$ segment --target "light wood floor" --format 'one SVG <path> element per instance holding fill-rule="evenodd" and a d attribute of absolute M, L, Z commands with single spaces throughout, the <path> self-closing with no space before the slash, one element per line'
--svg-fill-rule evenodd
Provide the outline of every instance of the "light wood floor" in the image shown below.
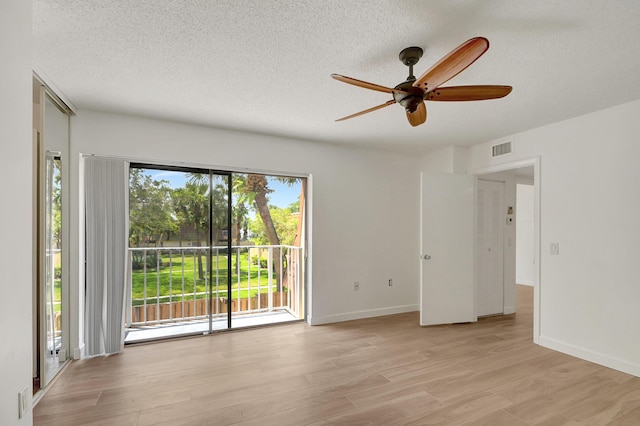
<path fill-rule="evenodd" d="M 532 341 L 532 293 L 529 287 L 518 286 L 518 314 L 484 319 L 477 323 L 423 328 L 418 326 L 418 312 L 313 327 L 300 323 L 125 348 L 124 354 L 72 363 L 34 409 L 34 425 L 231 425 L 407 425 L 540 425 L 617 424 L 640 425 L 640 379 L 534 345 Z"/>

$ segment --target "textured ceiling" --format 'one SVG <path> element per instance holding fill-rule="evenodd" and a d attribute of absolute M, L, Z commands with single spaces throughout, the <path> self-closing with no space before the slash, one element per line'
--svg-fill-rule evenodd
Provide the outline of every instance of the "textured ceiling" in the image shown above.
<path fill-rule="evenodd" d="M 111 111 L 281 136 L 418 153 L 447 145 L 467 146 L 640 98 L 640 2 L 635 0 L 457 0 L 430 1 L 418 0 L 298 0 L 257 1 L 241 0 L 34 0 L 34 22 L 35 64 L 78 108 Z M 332 72 L 392 87 L 406 79 L 408 70 L 397 58 L 403 47 L 418 45 L 426 52 L 414 69 L 417 76 L 459 44 L 474 36 L 486 36 L 492 45 L 485 55 L 446 85 L 501 84 L 514 86 L 513 92 L 504 99 L 478 102 L 428 103 L 427 123 L 412 129 L 407 122 L 402 107 L 395 105 L 337 124 L 335 119 L 391 100 L 391 95 L 351 86 L 329 78 Z"/>

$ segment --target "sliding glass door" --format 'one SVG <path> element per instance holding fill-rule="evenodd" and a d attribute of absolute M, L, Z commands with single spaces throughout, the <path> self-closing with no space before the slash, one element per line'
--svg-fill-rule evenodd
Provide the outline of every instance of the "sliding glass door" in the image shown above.
<path fill-rule="evenodd" d="M 229 273 L 232 267 L 230 254 L 232 249 L 231 220 L 232 215 L 231 202 L 231 175 L 222 175 L 209 172 L 210 184 L 210 244 L 208 248 L 209 272 L 208 288 L 209 318 L 209 332 L 222 329 L 231 328 L 230 293 L 232 275 Z"/>
<path fill-rule="evenodd" d="M 302 314 L 300 298 L 303 272 L 301 201 L 302 178 L 275 178 L 263 175 L 250 175 L 206 170 L 132 164 L 130 170 L 130 227 L 131 299 L 127 314 L 127 343 L 187 334 L 211 333 L 218 330 L 300 319 Z M 280 181 L 283 188 L 293 187 L 288 191 L 291 206 L 281 208 L 274 205 L 269 206 L 269 196 Z"/>

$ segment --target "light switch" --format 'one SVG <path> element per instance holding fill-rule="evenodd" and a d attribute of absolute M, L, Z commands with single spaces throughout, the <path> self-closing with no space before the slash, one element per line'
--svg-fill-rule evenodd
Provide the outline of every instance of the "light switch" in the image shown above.
<path fill-rule="evenodd" d="M 551 243 L 550 246 L 550 254 L 553 255 L 559 255 L 559 243 Z"/>

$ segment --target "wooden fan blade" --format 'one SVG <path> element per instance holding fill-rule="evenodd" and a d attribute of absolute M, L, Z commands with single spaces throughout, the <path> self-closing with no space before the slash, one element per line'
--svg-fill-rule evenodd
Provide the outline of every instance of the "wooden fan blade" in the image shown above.
<path fill-rule="evenodd" d="M 412 113 L 406 111 L 406 115 L 409 122 L 414 127 L 424 123 L 426 120 L 427 115 L 425 103 L 421 101 L 416 110 Z"/>
<path fill-rule="evenodd" d="M 385 107 L 396 103 L 396 101 L 394 100 L 390 100 L 385 103 L 359 112 L 345 117 L 340 118 L 334 121 L 342 121 L 362 115 L 371 112 Z"/>
<path fill-rule="evenodd" d="M 413 87 L 420 87 L 427 91 L 431 91 L 452 78 L 468 67 L 489 49 L 489 43 L 487 39 L 483 37 L 475 37 L 463 43 L 444 57 L 430 68 L 413 83 Z"/>
<path fill-rule="evenodd" d="M 386 93 L 406 93 L 406 92 L 367 82 L 353 78 L 337 74 L 331 74 L 331 77 L 337 80 L 360 87 L 361 87 Z"/>
<path fill-rule="evenodd" d="M 508 95 L 512 90 L 512 86 L 486 85 L 476 85 L 472 86 L 462 86 L 440 87 L 428 93 L 424 100 L 435 101 L 442 101 L 446 102 L 451 101 L 472 101 L 494 99 L 502 98 Z"/>

